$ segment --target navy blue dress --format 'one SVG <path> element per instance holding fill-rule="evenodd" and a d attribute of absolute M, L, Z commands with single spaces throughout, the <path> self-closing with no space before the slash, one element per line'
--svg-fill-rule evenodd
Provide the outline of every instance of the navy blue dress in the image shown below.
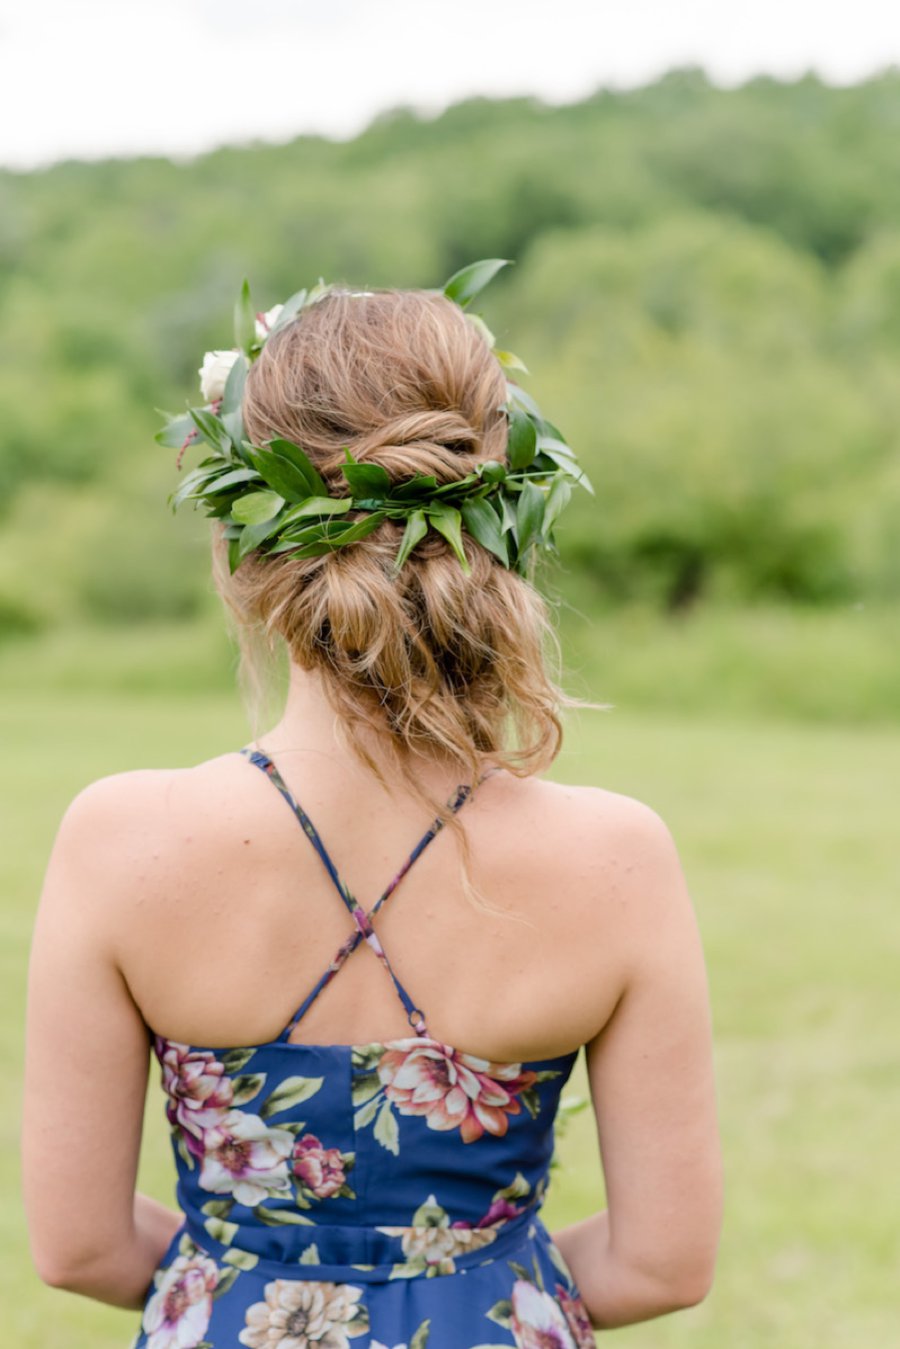
<path fill-rule="evenodd" d="M 519 1063 L 491 1062 L 430 1037 L 422 1012 L 399 983 L 372 926 L 372 918 L 441 827 L 436 819 L 369 914 L 356 902 L 340 879 L 315 828 L 265 754 L 243 749 L 287 801 L 326 867 L 353 920 L 353 932 L 285 1029 L 272 1042 L 224 1049 L 155 1038 L 178 1177 L 177 1196 L 185 1217 L 152 1279 L 133 1349 L 483 1349 L 513 1345 L 525 1349 L 593 1349 L 594 1339 L 579 1292 L 539 1216 L 553 1148 L 553 1118 L 576 1055 Z M 393 981 L 414 1033 L 394 1041 L 322 1046 L 291 1043 L 288 1038 L 308 1007 L 361 941 L 369 943 Z M 463 785 L 448 807 L 455 812 L 472 793 Z"/>

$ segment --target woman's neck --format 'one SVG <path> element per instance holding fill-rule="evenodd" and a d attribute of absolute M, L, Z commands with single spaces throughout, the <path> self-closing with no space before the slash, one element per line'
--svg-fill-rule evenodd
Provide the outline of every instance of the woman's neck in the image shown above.
<path fill-rule="evenodd" d="M 371 782 L 371 776 L 365 766 L 349 747 L 349 728 L 342 724 L 326 693 L 323 678 L 317 672 L 304 670 L 291 661 L 287 699 L 280 720 L 256 742 L 266 752 L 290 765 L 293 756 L 314 756 L 338 765 L 342 773 Z M 361 742 L 389 784 L 408 785 L 408 772 L 398 774 L 397 765 L 381 737 L 361 722 L 352 728 L 353 737 Z M 438 757 L 429 761 L 417 760 L 415 770 L 420 785 L 443 794 L 461 781 L 459 763 L 448 756 Z"/>

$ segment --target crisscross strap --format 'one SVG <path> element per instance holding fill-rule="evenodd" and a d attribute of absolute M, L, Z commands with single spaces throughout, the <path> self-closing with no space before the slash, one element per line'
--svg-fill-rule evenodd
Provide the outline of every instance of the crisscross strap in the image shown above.
<path fill-rule="evenodd" d="M 373 919 L 417 859 L 443 827 L 444 821 L 438 816 L 418 842 L 402 866 L 368 912 L 357 901 L 339 875 L 314 824 L 292 794 L 272 760 L 260 750 L 244 747 L 239 752 L 264 772 L 288 804 L 318 854 L 355 924 L 355 929 L 341 946 L 331 962 L 278 1038 L 286 1040 L 311 1005 L 343 965 L 362 940 L 366 941 L 389 974 L 411 1025 L 419 1035 L 427 1034 L 425 1018 L 398 978 L 372 925 Z M 455 814 L 473 792 L 471 785 L 465 784 L 459 787 L 447 808 Z M 475 783 L 476 788 L 493 770 L 489 769 Z"/>

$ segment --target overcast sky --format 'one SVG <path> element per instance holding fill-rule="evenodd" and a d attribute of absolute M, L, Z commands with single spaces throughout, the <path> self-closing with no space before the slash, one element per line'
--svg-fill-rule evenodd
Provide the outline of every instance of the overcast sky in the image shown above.
<path fill-rule="evenodd" d="M 760 71 L 791 77 L 813 68 L 832 81 L 846 83 L 900 61 L 900 4 L 895 0 L 758 0 L 738 7 L 719 0 L 359 0 L 13 0 L 0 0 L 0 165 L 25 168 L 69 157 L 90 158 L 143 152 L 188 155 L 218 144 L 258 138 L 283 140 L 304 131 L 350 136 L 380 110 L 406 103 L 431 112 L 470 94 L 505 95 L 532 91 L 553 102 L 571 101 L 601 86 L 639 85 L 674 65 L 701 64 L 720 83 L 736 83 Z"/>

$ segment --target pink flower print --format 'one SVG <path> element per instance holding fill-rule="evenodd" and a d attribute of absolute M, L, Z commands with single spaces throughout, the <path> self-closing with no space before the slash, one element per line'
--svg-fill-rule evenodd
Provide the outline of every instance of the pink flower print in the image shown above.
<path fill-rule="evenodd" d="M 512 1293 L 512 1310 L 511 1325 L 517 1349 L 577 1349 L 564 1313 L 555 1299 L 529 1282 L 521 1279 L 514 1283 Z"/>
<path fill-rule="evenodd" d="M 212 1309 L 212 1294 L 218 1279 L 218 1269 L 211 1259 L 199 1254 L 178 1256 L 167 1270 L 155 1276 L 156 1288 L 145 1306 L 142 1321 L 142 1329 L 148 1333 L 147 1349 L 192 1349 L 204 1340 Z"/>
<path fill-rule="evenodd" d="M 562 1309 L 578 1349 L 595 1349 L 596 1341 L 589 1317 L 584 1303 L 580 1296 L 571 1294 L 562 1284 L 557 1284 L 555 1289 L 557 1300 Z"/>
<path fill-rule="evenodd" d="M 524 1210 L 524 1206 L 515 1205 L 505 1198 L 497 1197 L 492 1202 L 488 1210 L 475 1226 L 482 1228 L 519 1216 Z"/>
<path fill-rule="evenodd" d="M 225 1073 L 224 1066 L 214 1053 L 204 1050 L 193 1050 L 188 1046 L 157 1039 L 157 1049 L 161 1061 L 164 1089 L 168 1096 L 167 1113 L 171 1125 L 179 1124 L 192 1138 L 187 1141 L 194 1154 L 202 1153 L 202 1148 L 193 1144 L 192 1139 L 202 1140 L 203 1131 L 218 1123 L 231 1106 L 233 1097 L 233 1083 Z"/>
<path fill-rule="evenodd" d="M 538 1078 L 534 1072 L 522 1070 L 519 1064 L 498 1064 L 463 1053 L 423 1037 L 409 1048 L 409 1042 L 398 1042 L 397 1047 L 388 1046 L 379 1061 L 377 1070 L 387 1098 L 402 1114 L 424 1116 L 429 1127 L 436 1130 L 459 1129 L 464 1143 L 474 1142 L 486 1132 L 501 1137 L 507 1132 L 509 1115 L 519 1113 L 521 1105 L 517 1094 L 533 1085 Z"/>
<path fill-rule="evenodd" d="M 232 1110 L 223 1116 L 220 1123 L 205 1131 L 202 1169 L 199 1182 L 202 1188 L 217 1194 L 232 1194 L 239 1203 L 251 1206 L 269 1196 L 289 1191 L 288 1161 L 294 1145 L 294 1136 L 286 1130 L 268 1127 L 260 1117 L 238 1110 Z"/>
<path fill-rule="evenodd" d="M 338 1193 L 347 1179 L 340 1150 L 334 1148 L 324 1148 L 316 1135 L 308 1134 L 296 1141 L 293 1150 L 292 1167 L 294 1175 L 308 1192 L 318 1199 L 327 1199 Z"/>

